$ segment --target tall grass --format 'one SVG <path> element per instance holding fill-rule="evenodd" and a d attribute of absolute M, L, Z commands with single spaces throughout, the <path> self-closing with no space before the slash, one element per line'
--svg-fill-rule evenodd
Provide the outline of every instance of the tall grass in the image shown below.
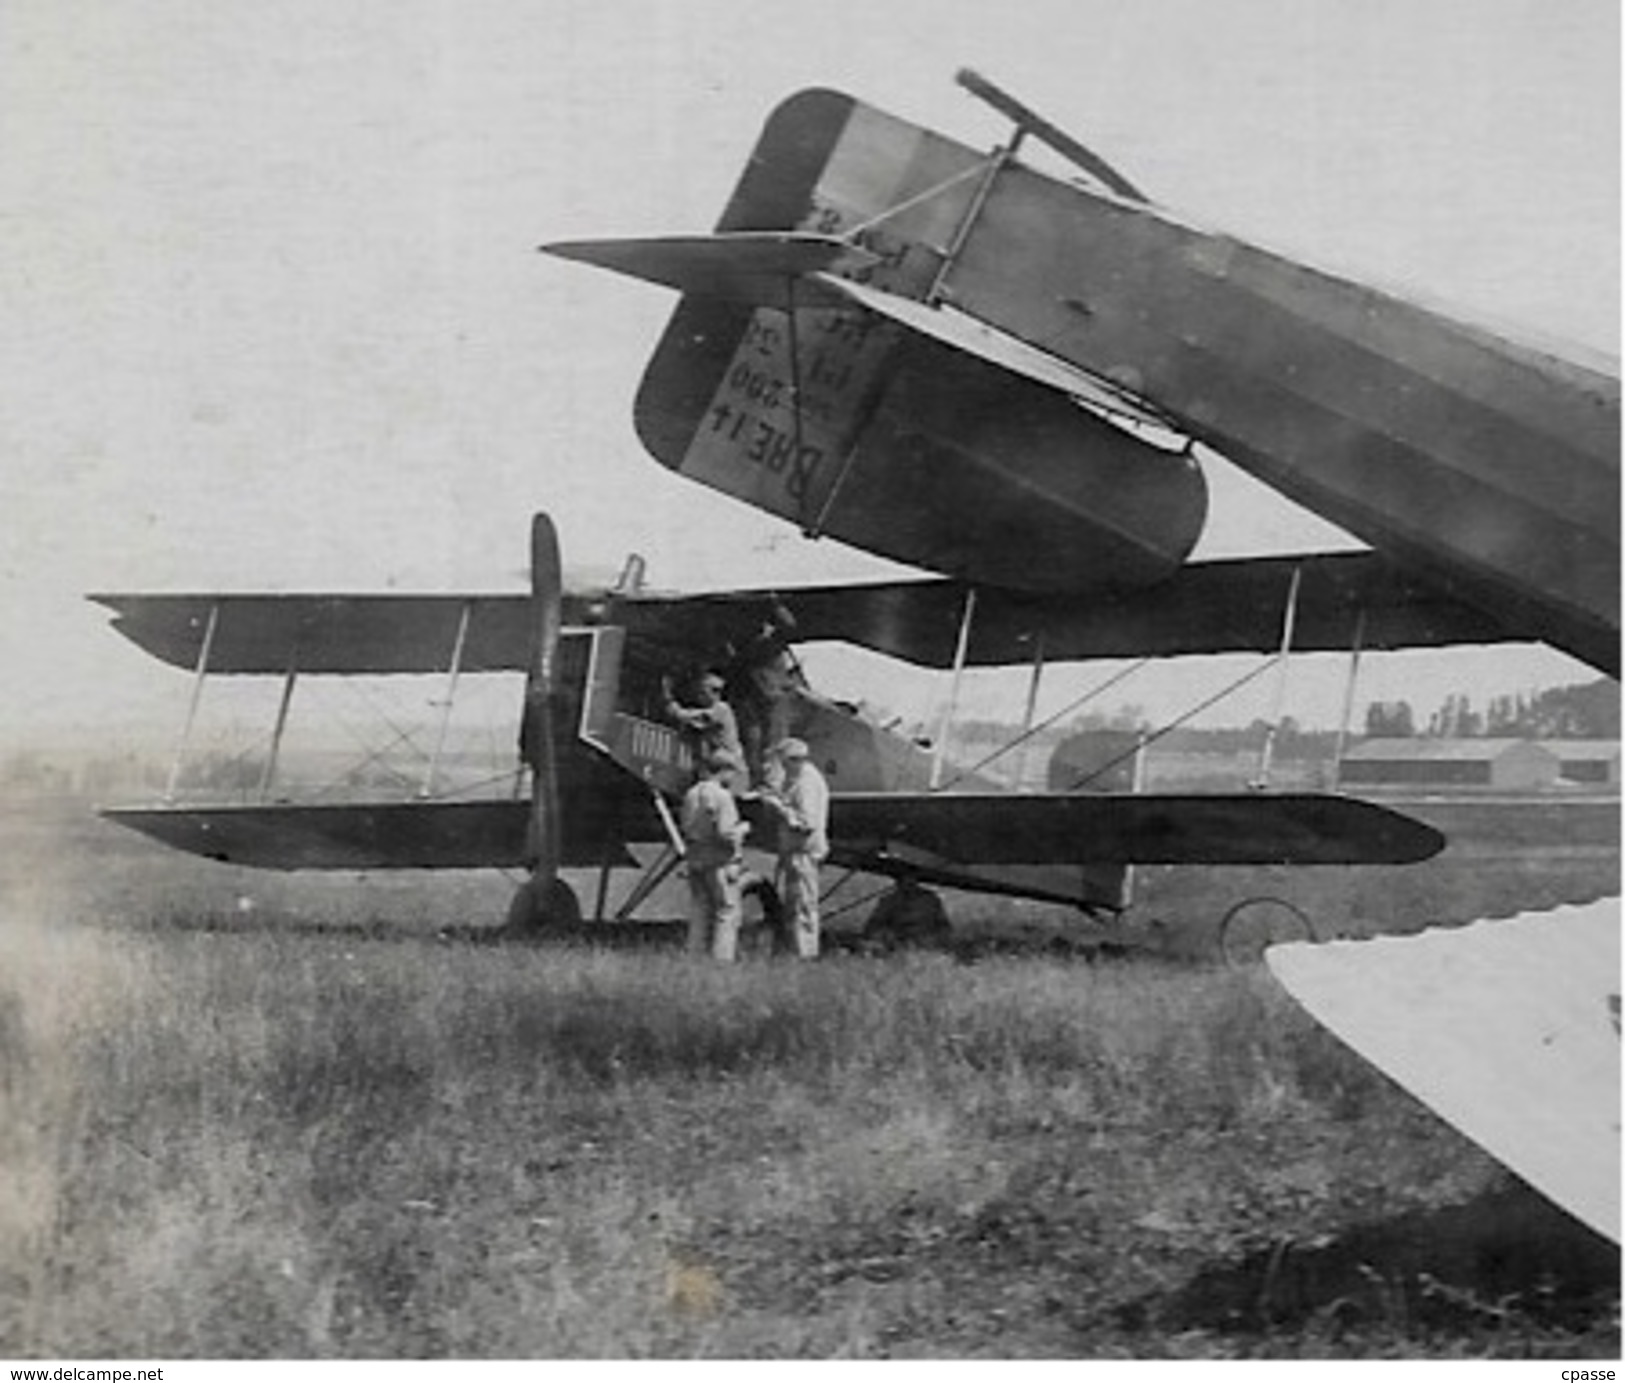
<path fill-rule="evenodd" d="M 1353 1205 L 1388 1214 L 1467 1195 L 1495 1178 L 1487 1163 L 1309 1023 L 1258 975 L 1010 960 L 965 967 L 940 958 L 715 967 L 676 956 L 452 947 L 419 940 L 78 930 L 13 923 L 1 931 L 0 1352 L 60 1356 L 611 1356 L 1162 1351 L 1112 1324 L 1122 1303 L 1178 1287 L 1198 1262 L 1336 1228 Z"/>
<path fill-rule="evenodd" d="M 199 865 L 23 815 L 7 823 L 0 863 L 0 1354 L 45 1357 L 1022 1355 L 1618 1351 L 1609 1303 L 1566 1334 L 1505 1309 L 1492 1330 L 1421 1331 L 1417 1282 L 1373 1250 L 1374 1289 L 1342 1289 L 1332 1322 L 1238 1321 L 1195 1304 L 1208 1278 L 1262 1260 L 1269 1281 L 1313 1244 L 1471 1200 L 1503 1180 L 1492 1164 L 1337 1044 L 1260 975 L 1141 964 L 1097 969 L 1035 957 L 961 965 L 940 957 L 717 968 L 677 956 L 436 944 L 433 927 L 501 915 L 500 879 L 287 879 Z M 1243 1273 L 1241 1291 L 1253 1319 L 1259 1286 Z"/>

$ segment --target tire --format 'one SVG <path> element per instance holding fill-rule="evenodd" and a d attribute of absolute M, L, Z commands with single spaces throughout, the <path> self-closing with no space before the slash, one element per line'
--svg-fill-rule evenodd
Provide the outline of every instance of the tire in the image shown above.
<path fill-rule="evenodd" d="M 755 877 L 742 889 L 742 903 L 745 915 L 741 933 L 740 953 L 752 955 L 783 955 L 788 947 L 783 903 L 770 879 Z"/>
<path fill-rule="evenodd" d="M 1317 940 L 1309 916 L 1289 901 L 1273 897 L 1256 897 L 1237 903 L 1226 912 L 1219 925 L 1218 934 L 1221 952 L 1227 965 L 1238 968 L 1258 964 L 1262 959 L 1264 950 L 1270 945 L 1293 941 L 1312 941 Z"/>
<path fill-rule="evenodd" d="M 514 935 L 529 938 L 539 938 L 569 932 L 581 926 L 582 916 L 579 900 L 570 884 L 555 877 L 545 889 L 539 890 L 536 880 L 528 881 L 517 890 L 508 912 L 505 931 Z"/>

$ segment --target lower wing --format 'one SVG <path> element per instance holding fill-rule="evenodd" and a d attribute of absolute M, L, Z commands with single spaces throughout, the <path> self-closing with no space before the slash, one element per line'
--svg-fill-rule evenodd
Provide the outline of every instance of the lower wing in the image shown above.
<path fill-rule="evenodd" d="M 830 835 L 843 862 L 884 872 L 929 859 L 948 866 L 1164 863 L 1217 864 L 1310 864 L 1403 863 L 1427 858 L 1442 848 L 1444 837 L 1430 827 L 1376 804 L 1343 797 L 1311 794 L 1169 795 L 837 794 L 831 801 Z M 109 810 L 105 817 L 183 851 L 225 862 L 276 869 L 409 869 L 517 867 L 524 861 L 526 803 L 498 801 L 196 807 Z M 567 830 L 562 863 L 579 868 L 604 863 L 604 835 L 592 830 L 573 842 Z M 623 842 L 611 863 L 633 864 Z"/>
<path fill-rule="evenodd" d="M 518 868 L 524 865 L 528 803 L 519 799 L 491 801 L 149 808 L 105 810 L 106 819 L 146 835 L 169 847 L 226 863 L 281 870 L 321 870 Z M 574 848 L 566 838 L 563 864 L 580 868 L 605 862 L 601 837 Z M 632 864 L 634 859 L 622 847 L 611 863 Z"/>
<path fill-rule="evenodd" d="M 1605 901 L 1411 936 L 1271 948 L 1267 962 L 1288 991 L 1330 1030 L 1540 1191 L 1599 1233 L 1620 1240 L 1620 900 Z"/>
<path fill-rule="evenodd" d="M 845 854 L 884 857 L 904 851 L 972 865 L 1066 864 L 1328 865 L 1412 863 L 1431 857 L 1444 847 L 1445 836 L 1423 823 L 1368 801 L 1327 794 L 1028 794 L 878 793 L 834 795 L 831 804 L 830 835 Z"/>

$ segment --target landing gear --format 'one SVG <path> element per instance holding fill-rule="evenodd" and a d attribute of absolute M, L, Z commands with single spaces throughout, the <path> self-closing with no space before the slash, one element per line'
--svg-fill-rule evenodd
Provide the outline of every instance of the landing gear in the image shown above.
<path fill-rule="evenodd" d="M 1237 903 L 1224 915 L 1219 927 L 1219 942 L 1226 964 L 1238 968 L 1258 963 L 1268 945 L 1292 941 L 1313 941 L 1317 939 L 1308 915 L 1291 903 L 1275 897 L 1257 897 Z"/>
<path fill-rule="evenodd" d="M 541 938 L 569 932 L 581 926 L 582 914 L 579 899 L 571 886 L 562 879 L 555 878 L 550 881 L 528 880 L 518 889 L 510 906 L 504 930 L 506 934 L 523 938 Z"/>
<path fill-rule="evenodd" d="M 786 929 L 784 906 L 771 879 L 751 874 L 741 889 L 742 908 L 744 913 L 740 949 L 743 954 L 762 956 L 789 954 L 794 948 Z"/>
<path fill-rule="evenodd" d="M 952 943 L 952 930 L 941 895 L 905 875 L 875 906 L 863 928 L 862 941 L 866 950 L 881 953 L 890 953 L 908 950 L 950 950 Z"/>

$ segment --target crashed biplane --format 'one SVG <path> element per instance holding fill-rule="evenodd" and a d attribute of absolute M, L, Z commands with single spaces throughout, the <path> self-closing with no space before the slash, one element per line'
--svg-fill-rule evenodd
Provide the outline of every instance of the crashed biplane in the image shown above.
<path fill-rule="evenodd" d="M 972 772 L 946 776 L 942 757 L 810 688 L 790 652 L 796 639 L 849 635 L 873 619 L 874 590 L 859 590 L 850 606 L 843 587 L 673 595 L 626 584 L 610 589 L 566 590 L 553 523 L 538 514 L 532 532 L 533 589 L 529 596 L 102 595 L 119 631 L 168 664 L 194 670 L 199 692 L 209 676 L 277 676 L 284 687 L 259 801 L 229 804 L 176 804 L 107 811 L 109 818 L 183 850 L 232 863 L 285 869 L 524 868 L 531 872 L 509 916 L 515 927 L 548 929 L 580 920 L 580 905 L 560 869 L 601 869 L 598 914 L 602 919 L 609 870 L 643 864 L 630 847 L 653 846 L 659 851 L 615 915 L 627 918 L 678 864 L 682 849 L 671 810 L 692 777 L 691 751 L 664 716 L 663 674 L 703 653 L 704 664 L 723 668 L 748 741 L 759 745 L 791 733 L 805 739 L 831 784 L 832 863 L 850 870 L 1064 903 L 1104 914 L 1121 908 L 1125 867 L 1134 863 L 1281 864 L 1401 863 L 1427 858 L 1444 844 L 1438 831 L 1384 807 L 1337 795 L 1305 793 L 1162 795 L 1090 791 L 1086 781 L 1064 781 L 1056 791 L 1010 795 Z M 526 673 L 519 745 L 530 791 L 522 797 L 307 803 L 277 801 L 271 776 L 298 678 L 438 673 L 448 677 L 495 672 Z"/>
<path fill-rule="evenodd" d="M 953 622 L 931 617 L 968 587 L 983 593 L 966 655 L 972 665 L 1009 661 L 1018 641 L 1057 657 L 1224 652 L 1272 646 L 1296 571 L 1302 583 L 1292 646 L 1304 650 L 1542 641 L 1619 675 L 1619 386 L 1616 363 L 1510 337 L 1198 226 L 1158 206 L 1098 157 L 984 79 L 965 71 L 959 81 L 1015 121 L 1010 143 L 984 153 L 827 89 L 798 92 L 772 112 L 714 235 L 552 243 L 550 253 L 667 285 L 682 295 L 646 370 L 634 412 L 647 451 L 676 472 L 831 537 L 950 577 L 875 593 L 877 644 L 916 662 L 946 662 Z M 1288 562 L 1189 563 L 1208 506 L 1198 447 L 1215 453 L 1369 545 L 1368 553 L 1308 554 Z M 1088 180 L 1062 182 L 1017 159 L 1028 137 L 1051 146 Z"/>

